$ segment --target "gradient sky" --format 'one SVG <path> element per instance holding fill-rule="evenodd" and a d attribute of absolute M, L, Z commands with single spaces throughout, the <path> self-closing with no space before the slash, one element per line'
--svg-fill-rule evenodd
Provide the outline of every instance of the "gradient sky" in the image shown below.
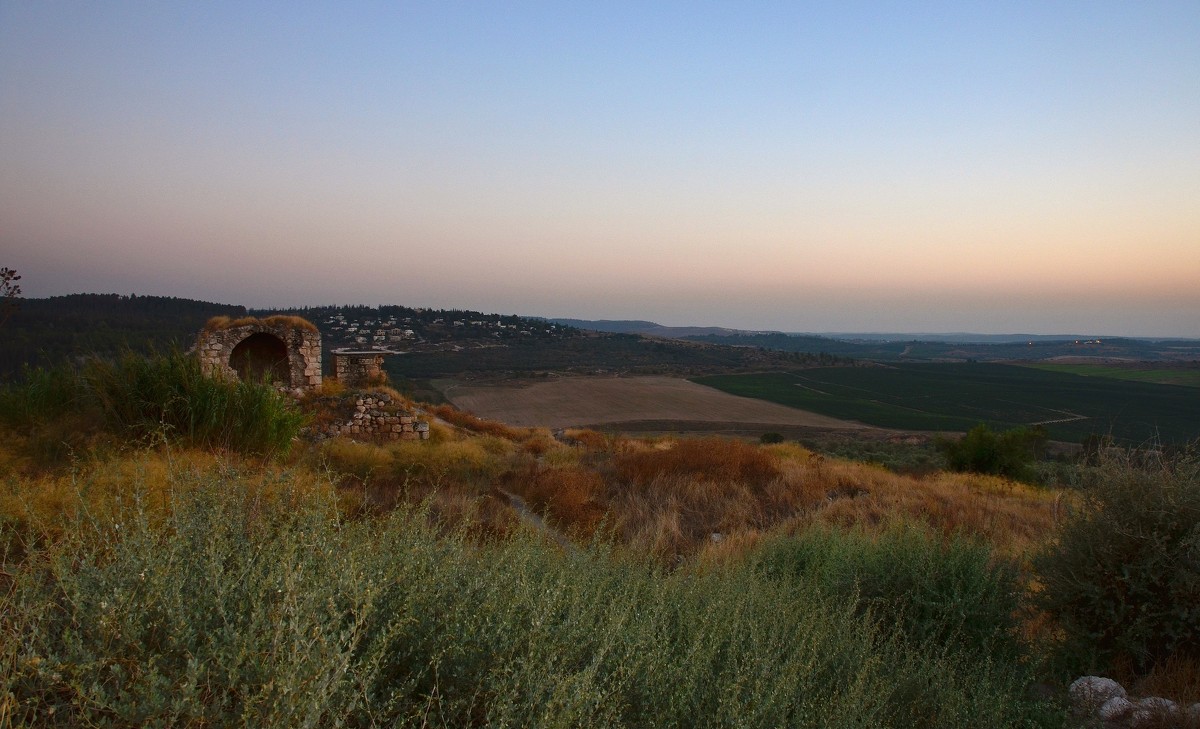
<path fill-rule="evenodd" d="M 32 2 L 0 3 L 0 264 L 18 269 L 26 296 L 105 292 L 169 295 L 254 306 L 386 303 L 563 317 L 649 319 L 664 323 L 798 331 L 972 331 L 1200 337 L 1200 2 L 738 2 L 470 3 Z"/>

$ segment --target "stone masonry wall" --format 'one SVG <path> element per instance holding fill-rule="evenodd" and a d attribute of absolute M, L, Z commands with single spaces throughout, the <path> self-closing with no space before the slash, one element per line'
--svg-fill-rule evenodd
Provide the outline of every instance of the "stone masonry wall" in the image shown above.
<path fill-rule="evenodd" d="M 287 381 L 278 383 L 294 393 L 321 386 L 321 340 L 319 331 L 307 322 L 290 317 L 269 317 L 262 320 L 244 320 L 235 326 L 206 327 L 198 336 L 195 351 L 206 372 L 236 379 L 238 375 L 231 360 L 236 347 L 254 335 L 261 334 L 276 338 L 286 350 L 286 365 Z"/>
<path fill-rule="evenodd" d="M 429 424 L 418 419 L 414 413 L 402 407 L 386 392 L 365 391 L 353 395 L 353 411 L 348 419 L 316 427 L 319 433 L 327 437 L 346 436 L 366 439 L 373 438 L 388 440 L 424 440 L 429 438 Z"/>
<path fill-rule="evenodd" d="M 384 354 L 334 354 L 334 378 L 346 386 L 351 387 L 366 385 L 373 382 L 377 384 L 383 377 L 383 366 Z"/>

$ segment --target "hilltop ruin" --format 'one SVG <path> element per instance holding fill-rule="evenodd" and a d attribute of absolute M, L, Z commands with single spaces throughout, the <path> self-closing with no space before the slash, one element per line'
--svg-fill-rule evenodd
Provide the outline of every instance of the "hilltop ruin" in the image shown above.
<path fill-rule="evenodd" d="M 267 380 L 295 394 L 319 387 L 322 381 L 322 349 L 320 332 L 313 324 L 302 318 L 293 316 L 272 316 L 262 319 L 251 317 L 236 319 L 217 317 L 209 320 L 198 336 L 195 350 L 203 367 L 211 374 L 246 380 Z"/>

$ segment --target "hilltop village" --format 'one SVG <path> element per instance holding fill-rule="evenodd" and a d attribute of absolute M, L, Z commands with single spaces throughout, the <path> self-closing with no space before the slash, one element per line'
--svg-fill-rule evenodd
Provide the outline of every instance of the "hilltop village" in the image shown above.
<path fill-rule="evenodd" d="M 317 325 L 328 349 L 374 349 L 384 351 L 432 351 L 461 349 L 469 341 L 476 346 L 502 343 L 513 340 L 542 340 L 572 338 L 583 335 L 580 330 L 542 320 L 514 315 L 486 314 L 474 311 L 386 306 L 377 307 L 357 306 L 331 307 L 285 309 L 283 313 L 302 316 Z M 256 316 L 268 313 L 252 311 Z"/>

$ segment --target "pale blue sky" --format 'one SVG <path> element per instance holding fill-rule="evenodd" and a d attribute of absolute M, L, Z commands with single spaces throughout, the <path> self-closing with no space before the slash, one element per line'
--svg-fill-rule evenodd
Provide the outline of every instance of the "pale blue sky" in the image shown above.
<path fill-rule="evenodd" d="M 172 295 L 257 306 L 335 303 L 392 303 L 585 318 L 624 318 L 797 331 L 963 330 L 1200 336 L 1200 2 L 858 3 L 472 3 L 70 3 L 0 1 L 0 264 L 19 269 L 31 297 L 85 291 Z"/>

